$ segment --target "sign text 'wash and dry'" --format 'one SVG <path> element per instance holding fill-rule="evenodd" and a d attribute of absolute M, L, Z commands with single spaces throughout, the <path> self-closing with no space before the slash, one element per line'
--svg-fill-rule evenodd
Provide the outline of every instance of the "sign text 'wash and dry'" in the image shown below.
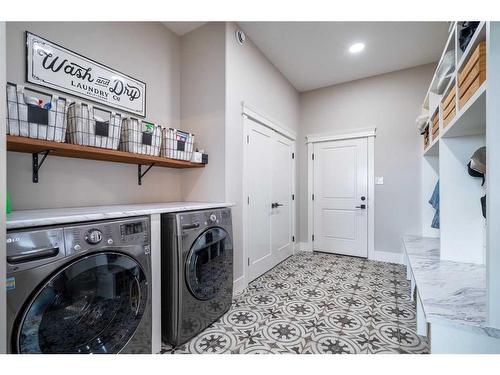
<path fill-rule="evenodd" d="M 145 103 L 146 95 L 146 84 L 140 81 L 94 61 L 31 33 L 26 32 L 27 52 L 27 81 L 36 84 L 54 89 L 97 102 L 144 117 L 146 113 Z"/>

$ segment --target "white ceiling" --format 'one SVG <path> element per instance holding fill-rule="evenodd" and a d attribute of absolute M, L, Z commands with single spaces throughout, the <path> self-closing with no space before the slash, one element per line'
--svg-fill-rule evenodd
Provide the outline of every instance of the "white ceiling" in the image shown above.
<path fill-rule="evenodd" d="M 163 25 L 178 35 L 181 36 L 205 24 L 207 22 L 162 22 Z"/>
<path fill-rule="evenodd" d="M 448 23 L 444 22 L 239 22 L 241 28 L 267 57 L 295 87 L 299 91 L 304 91 L 394 71 L 437 61 L 440 56 L 448 34 Z M 349 54 L 348 47 L 355 42 L 362 42 L 366 44 L 365 50 L 358 54 Z"/>

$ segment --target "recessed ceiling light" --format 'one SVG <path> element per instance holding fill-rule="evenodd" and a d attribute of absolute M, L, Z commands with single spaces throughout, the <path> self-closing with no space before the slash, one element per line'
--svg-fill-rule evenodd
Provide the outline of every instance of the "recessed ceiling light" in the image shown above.
<path fill-rule="evenodd" d="M 365 44 L 363 43 L 353 43 L 349 48 L 349 52 L 352 53 L 358 53 L 364 50 L 365 46 Z"/>

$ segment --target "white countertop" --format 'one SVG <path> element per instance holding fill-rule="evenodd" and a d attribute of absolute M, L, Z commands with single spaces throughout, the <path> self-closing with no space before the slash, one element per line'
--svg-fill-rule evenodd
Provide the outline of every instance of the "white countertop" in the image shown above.
<path fill-rule="evenodd" d="M 495 329 L 487 326 L 487 320 L 486 269 L 484 265 L 444 260 L 440 259 L 440 239 L 414 236 L 405 236 L 403 239 L 404 247 L 423 307 L 428 322 L 447 323 L 455 326 L 473 330 L 480 333 L 495 337 L 500 337 L 500 330 Z"/>
<path fill-rule="evenodd" d="M 222 202 L 171 202 L 169 203 L 154 203 L 138 204 L 116 205 L 66 208 L 43 209 L 14 211 L 7 215 L 7 230 L 14 229 L 78 222 L 90 221 L 107 219 L 125 217 L 166 213 L 229 207 L 234 206 L 234 203 Z"/>

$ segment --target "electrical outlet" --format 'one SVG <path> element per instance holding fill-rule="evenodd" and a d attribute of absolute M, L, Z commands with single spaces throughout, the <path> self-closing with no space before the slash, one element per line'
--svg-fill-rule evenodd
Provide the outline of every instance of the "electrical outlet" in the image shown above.
<path fill-rule="evenodd" d="M 384 183 L 384 177 L 380 176 L 381 177 L 375 177 L 375 184 L 378 185 L 383 185 Z"/>

